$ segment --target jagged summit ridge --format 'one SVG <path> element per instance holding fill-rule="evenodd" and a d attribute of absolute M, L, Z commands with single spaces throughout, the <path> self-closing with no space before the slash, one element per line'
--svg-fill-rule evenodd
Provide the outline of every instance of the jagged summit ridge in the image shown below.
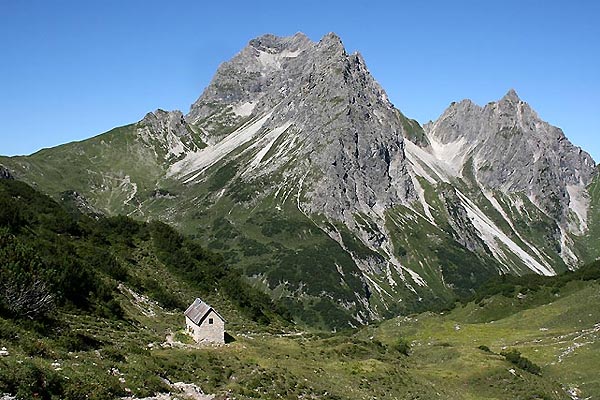
<path fill-rule="evenodd" d="M 232 141 L 238 132 L 251 133 L 247 138 L 260 137 L 277 138 L 287 132 L 294 144 L 259 170 L 257 174 L 279 170 L 291 160 L 297 160 L 292 173 L 292 181 L 302 182 L 310 198 L 306 211 L 323 213 L 338 219 L 351 219 L 350 215 L 357 211 L 381 210 L 414 199 L 414 190 L 404 161 L 403 144 L 404 128 L 401 115 L 394 109 L 380 85 L 371 76 L 361 55 L 356 53 L 349 56 L 337 34 L 329 33 L 316 43 L 301 34 L 286 38 L 266 35 L 250 41 L 249 45 L 231 60 L 220 67 L 212 82 L 186 116 L 189 123 L 198 127 L 206 141 L 221 150 L 224 144 Z M 208 164 L 201 161 L 180 169 L 184 162 L 176 168 L 177 172 L 187 171 L 187 177 L 193 176 L 194 165 L 204 169 Z M 251 164 L 253 170 L 260 164 L 259 160 Z M 273 140 L 267 141 L 263 145 L 271 146 Z"/>
<path fill-rule="evenodd" d="M 572 243 L 569 234 L 581 235 L 587 231 L 589 198 L 586 189 L 597 174 L 594 161 L 591 156 L 569 142 L 561 130 L 540 119 L 537 113 L 511 89 L 498 101 L 489 103 L 482 107 L 469 100 L 451 104 L 438 120 L 424 126 L 428 142 L 423 150 L 431 156 L 441 172 L 437 178 L 428 174 L 429 179 L 446 181 L 472 175 L 476 183 L 489 197 L 495 191 L 510 195 L 523 194 L 556 224 L 549 236 L 561 244 L 561 257 L 570 265 L 576 265 L 576 258 L 569 248 Z M 415 150 L 411 156 L 413 160 L 417 158 Z M 521 200 L 513 206 L 519 209 Z M 501 213 L 506 212 L 496 204 Z"/>
<path fill-rule="evenodd" d="M 566 185 L 578 185 L 587 186 L 595 174 L 595 163 L 589 155 L 570 143 L 561 130 L 540 119 L 536 112 L 511 89 L 501 100 L 480 107 L 469 101 L 464 101 L 450 106 L 438 120 L 425 126 L 428 136 L 446 145 L 461 142 L 461 148 L 473 161 L 473 166 L 477 179 L 488 187 L 509 192 L 524 191 L 543 202 L 543 197 L 569 198 L 564 193 Z M 548 203 L 544 209 L 560 217 L 561 210 L 553 210 Z"/>
<path fill-rule="evenodd" d="M 399 205 L 421 204 L 426 218 L 436 225 L 419 178 L 424 178 L 433 184 L 450 183 L 471 170 L 479 187 L 486 193 L 498 190 L 507 194 L 523 193 L 558 224 L 553 235 L 561 241 L 565 260 L 568 246 L 567 230 L 584 232 L 587 214 L 580 207 L 587 202 L 583 191 L 594 175 L 589 167 L 593 162 L 573 149 L 560 130 L 546 123 L 511 89 L 499 100 L 481 107 L 469 100 L 453 103 L 438 120 L 426 125 L 424 132 L 418 124 L 411 124 L 389 101 L 384 91 L 370 74 L 361 55 L 347 53 L 339 37 L 331 32 L 316 43 L 301 34 L 286 38 L 268 35 L 255 39 L 229 62 L 222 65 L 209 86 L 186 117 L 218 151 L 194 158 L 186 167 L 174 169 L 190 183 L 202 176 L 202 171 L 246 143 L 255 142 L 242 153 L 251 157 L 242 175 L 247 182 L 264 175 L 276 174 L 285 176 L 285 185 L 274 190 L 295 191 L 299 208 L 308 215 L 323 214 L 334 220 L 342 221 L 351 229 L 357 228 L 355 213 L 363 213 L 383 224 L 386 211 Z M 478 234 L 489 236 L 487 247 L 493 249 L 499 240 L 535 271 L 553 271 L 541 258 L 531 259 L 513 239 L 489 220 Z M 374 249 L 386 242 L 386 229 L 382 228 L 383 235 L 360 234 L 366 245 Z M 456 198 L 472 219 L 481 211 L 473 204 L 464 203 L 460 192 Z M 279 151 L 265 163 L 266 157 L 283 138 Z M 490 255 L 503 258 L 503 250 L 488 251 Z M 455 232 L 456 237 L 474 237 L 466 232 Z M 475 243 L 462 243 L 468 248 L 475 248 Z M 577 230 L 571 223 L 575 214 L 577 222 Z M 453 201 L 444 201 L 450 209 Z M 223 124 L 232 128 L 222 131 Z M 236 70 L 235 79 L 229 74 Z"/>

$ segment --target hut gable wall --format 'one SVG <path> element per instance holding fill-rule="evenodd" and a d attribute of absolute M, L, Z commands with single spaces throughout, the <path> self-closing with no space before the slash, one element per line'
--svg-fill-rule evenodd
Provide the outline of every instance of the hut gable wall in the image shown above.
<path fill-rule="evenodd" d="M 196 318 L 197 323 L 186 314 L 186 332 L 191 335 L 196 342 L 201 343 L 224 343 L 225 321 L 211 307 L 208 312 L 200 318 Z"/>

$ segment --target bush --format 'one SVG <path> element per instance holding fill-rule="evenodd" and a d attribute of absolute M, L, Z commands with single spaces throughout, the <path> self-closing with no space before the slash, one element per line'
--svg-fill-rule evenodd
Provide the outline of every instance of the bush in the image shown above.
<path fill-rule="evenodd" d="M 39 339 L 29 339 L 21 341 L 21 346 L 23 350 L 27 355 L 33 357 L 52 358 L 56 355 L 52 351 L 44 341 Z"/>
<path fill-rule="evenodd" d="M 118 281 L 126 281 L 128 277 L 127 269 L 116 260 L 115 256 L 110 251 L 94 246 L 89 246 L 79 251 L 79 254 L 85 262 L 91 269 L 103 272 Z"/>
<path fill-rule="evenodd" d="M 101 350 L 101 353 L 102 357 L 108 359 L 112 361 L 121 363 L 126 361 L 126 357 L 122 350 L 119 348 L 114 346 L 110 346 Z"/>
<path fill-rule="evenodd" d="M 37 255 L 35 251 L 13 235 L 9 233 L 4 229 L 0 229 L 0 311 L 3 309 L 14 317 L 23 318 L 36 318 L 51 312 L 55 306 L 55 297 L 52 293 L 50 284 L 51 274 Z"/>
<path fill-rule="evenodd" d="M 70 331 L 59 338 L 59 344 L 67 350 L 67 351 L 74 352 L 93 350 L 97 349 L 101 347 L 103 343 L 101 341 L 94 338 L 83 333 Z"/>
<path fill-rule="evenodd" d="M 399 353 L 408 356 L 410 352 L 411 346 L 410 348 L 410 344 L 406 339 L 402 338 L 400 338 L 393 344 L 392 348 Z"/>
<path fill-rule="evenodd" d="M 63 388 L 61 384 L 61 379 L 55 372 L 45 370 L 35 362 L 31 360 L 25 360 L 20 368 L 16 371 L 15 378 L 17 383 L 16 392 L 17 399 L 32 399 L 36 398 L 43 399 L 61 398 L 63 394 Z"/>
<path fill-rule="evenodd" d="M 5 339 L 11 341 L 17 338 L 18 338 L 18 330 L 15 325 L 11 323 L 7 320 L 0 318 L 0 339 Z"/>
<path fill-rule="evenodd" d="M 17 232 L 20 228 L 26 224 L 26 222 L 22 215 L 21 209 L 18 204 L 14 199 L 5 197 L 4 195 L 0 195 L 0 226 L 5 226 L 9 228 L 11 232 Z"/>
<path fill-rule="evenodd" d="M 479 349 L 487 353 L 493 354 L 493 353 L 488 346 L 484 345 L 480 345 L 479 347 L 478 345 L 478 349 Z"/>
<path fill-rule="evenodd" d="M 520 368 L 535 375 L 539 375 L 541 371 L 540 367 L 521 355 L 521 353 L 514 349 L 509 351 L 499 353 L 508 361 Z"/>
<path fill-rule="evenodd" d="M 289 315 L 282 309 L 276 306 L 268 295 L 246 282 L 239 271 L 229 269 L 225 266 L 223 257 L 204 249 L 198 242 L 185 238 L 170 226 L 161 222 L 154 221 L 150 223 L 149 228 L 154 246 L 158 259 L 162 262 L 174 273 L 192 283 L 202 292 L 212 291 L 216 288 L 222 288 L 225 294 L 230 298 L 240 311 L 253 320 L 265 324 L 269 324 L 276 313 L 286 319 Z M 169 306 L 185 309 L 185 305 L 180 303 L 178 299 L 156 287 L 150 288 L 150 292 L 161 304 L 170 303 Z"/>
<path fill-rule="evenodd" d="M 176 310 L 185 310 L 187 306 L 175 293 L 166 289 L 155 280 L 149 279 L 144 281 L 143 285 L 148 294 L 152 299 L 156 301 L 163 307 L 167 309 Z"/>

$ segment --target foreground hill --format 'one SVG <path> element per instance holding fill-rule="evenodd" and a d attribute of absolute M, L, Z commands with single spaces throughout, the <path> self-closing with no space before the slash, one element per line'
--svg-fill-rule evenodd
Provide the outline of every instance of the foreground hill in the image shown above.
<path fill-rule="evenodd" d="M 58 310 L 76 310 L 101 317 L 120 319 L 125 314 L 118 301 L 118 297 L 133 290 L 145 295 L 167 309 L 183 311 L 196 296 L 214 298 L 216 307 L 222 300 L 250 320 L 266 324 L 283 321 L 278 309 L 265 294 L 250 286 L 238 271 L 230 269 L 220 256 L 202 247 L 200 242 L 186 238 L 162 222 L 142 223 L 126 217 L 87 216 L 58 203 L 20 181 L 0 178 L 0 280 L 2 287 L 0 294 L 0 311 L 8 317 L 43 320 Z"/>
<path fill-rule="evenodd" d="M 223 254 L 227 263 L 253 280 L 254 284 L 282 304 L 299 320 L 314 326 L 337 328 L 359 325 L 408 312 L 445 307 L 499 273 L 552 275 L 600 257 L 596 234 L 600 226 L 599 169 L 589 155 L 569 142 L 561 130 L 543 121 L 512 89 L 501 99 L 481 107 L 467 100 L 452 104 L 439 119 L 422 127 L 395 108 L 368 70 L 360 53 L 348 54 L 336 34 L 328 34 L 316 43 L 301 34 L 286 38 L 266 35 L 253 40 L 233 59 L 221 65 L 207 88 L 186 114 L 158 110 L 134 124 L 119 128 L 88 140 L 47 149 L 26 157 L 0 158 L 14 175 L 58 199 L 64 191 L 77 192 L 92 209 L 110 215 L 127 215 L 140 220 L 162 219 Z"/>

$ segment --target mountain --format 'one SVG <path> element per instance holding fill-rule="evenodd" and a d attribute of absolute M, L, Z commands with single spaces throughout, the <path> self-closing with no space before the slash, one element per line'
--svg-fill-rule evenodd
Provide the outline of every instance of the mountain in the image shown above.
<path fill-rule="evenodd" d="M 251 41 L 240 53 L 220 66 L 211 82 L 185 116 L 180 111 L 154 111 L 135 124 L 116 129 L 91 139 L 47 149 L 26 157 L 0 158 L 12 175 L 57 198 L 68 190 L 82 197 L 75 203 L 109 215 L 124 214 L 143 220 L 160 219 L 176 225 L 185 233 L 202 240 L 305 324 L 331 328 L 353 326 L 406 312 L 445 307 L 499 273 L 552 275 L 600 257 L 594 234 L 600 229 L 598 169 L 590 156 L 570 143 L 561 130 L 543 121 L 512 89 L 500 100 L 481 107 L 467 100 L 452 104 L 439 119 L 422 126 L 394 107 L 368 70 L 360 53 L 348 54 L 338 36 L 329 33 L 316 43 L 300 33 L 288 38 L 265 35 Z"/>
<path fill-rule="evenodd" d="M 561 253 L 565 261 L 575 266 L 578 259 L 571 254 L 564 238 L 567 232 L 582 234 L 587 231 L 587 209 L 590 204 L 585 191 L 597 173 L 595 163 L 589 155 L 570 143 L 561 130 L 541 120 L 528 104 L 520 99 L 512 88 L 499 102 L 489 104 L 482 108 L 467 100 L 453 105 L 435 122 L 426 126 L 432 148 L 439 153 L 451 151 L 450 165 L 459 173 L 463 173 L 468 161 L 475 181 L 481 188 L 506 194 L 521 193 L 558 224 L 557 234 L 561 237 Z"/>

